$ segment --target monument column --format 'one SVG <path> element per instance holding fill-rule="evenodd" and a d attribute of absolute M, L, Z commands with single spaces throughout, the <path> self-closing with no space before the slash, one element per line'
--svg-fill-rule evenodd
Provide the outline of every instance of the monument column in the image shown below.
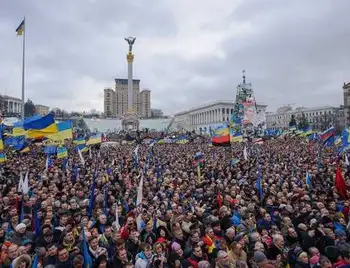
<path fill-rule="evenodd" d="M 132 48 L 136 38 L 132 37 L 127 37 L 129 38 L 125 38 L 129 46 L 129 49 L 126 58 L 127 58 L 128 68 L 128 81 L 127 102 L 127 106 L 126 113 L 122 122 L 123 128 L 126 131 L 134 131 L 138 130 L 139 126 L 139 121 L 137 117 L 137 110 L 134 109 L 133 102 L 133 65 L 134 55 L 132 52 Z"/>
<path fill-rule="evenodd" d="M 134 56 L 132 52 L 130 50 L 128 54 L 127 53 L 128 71 L 128 96 L 127 101 L 128 99 L 127 106 L 127 113 L 130 114 L 135 114 L 134 108 L 133 105 L 133 64 Z"/>

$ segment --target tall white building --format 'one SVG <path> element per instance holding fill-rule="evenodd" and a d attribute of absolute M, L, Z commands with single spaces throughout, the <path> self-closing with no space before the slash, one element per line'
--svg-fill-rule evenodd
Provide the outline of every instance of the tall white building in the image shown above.
<path fill-rule="evenodd" d="M 174 123 L 177 129 L 190 131 L 193 130 L 201 132 L 209 133 L 210 129 L 214 129 L 220 125 L 224 123 L 228 123 L 234 111 L 234 103 L 231 101 L 214 101 L 214 102 L 204 105 L 192 108 L 192 109 L 175 114 L 174 119 Z M 257 113 L 264 114 L 266 110 L 267 105 L 257 104 Z"/>
<path fill-rule="evenodd" d="M 344 109 L 341 107 L 326 106 L 316 107 L 311 108 L 301 107 L 294 109 L 289 106 L 285 106 L 278 109 L 276 113 L 266 113 L 266 122 L 267 128 L 274 128 L 287 129 L 292 118 L 293 115 L 298 123 L 302 116 L 303 116 L 307 119 L 308 123 L 316 129 L 324 129 L 328 127 L 337 125 L 342 126 L 344 125 Z"/>
<path fill-rule="evenodd" d="M 104 112 L 105 116 L 110 117 L 120 117 L 124 115 L 127 111 L 128 101 L 128 79 L 117 78 L 115 81 L 115 89 L 109 88 L 104 88 Z M 132 105 L 134 110 L 138 116 L 143 117 L 151 117 L 151 103 L 150 98 L 151 90 L 147 89 L 140 91 L 140 80 L 133 79 L 133 88 L 132 97 L 133 101 Z"/>

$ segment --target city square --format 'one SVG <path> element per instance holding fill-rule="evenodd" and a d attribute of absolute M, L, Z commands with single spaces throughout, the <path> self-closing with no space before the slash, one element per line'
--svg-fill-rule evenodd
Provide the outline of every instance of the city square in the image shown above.
<path fill-rule="evenodd" d="M 349 1 L 305 1 L 159 1 L 63 0 L 59 2 L 14 0 L 4 2 L 0 11 L 1 58 L 0 65 L 0 118 L 1 122 L 0 159 L 0 266 L 4 268 L 211 268 L 350 268 L 350 153 L 350 62 L 347 14 Z"/>

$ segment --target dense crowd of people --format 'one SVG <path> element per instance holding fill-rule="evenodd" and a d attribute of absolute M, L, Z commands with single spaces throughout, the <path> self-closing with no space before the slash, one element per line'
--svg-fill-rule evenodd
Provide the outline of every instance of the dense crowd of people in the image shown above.
<path fill-rule="evenodd" d="M 0 194 L 0 242 L 1 250 L 0 263 L 1 267 L 23 268 L 28 267 L 68 268 L 73 267 L 89 267 L 86 254 L 93 260 L 91 267 L 132 268 L 169 267 L 184 268 L 227 267 L 231 268 L 247 267 L 260 268 L 279 267 L 312 268 L 350 267 L 349 216 L 349 200 L 341 197 L 334 186 L 336 167 L 341 167 L 346 186 L 350 186 L 344 155 L 339 155 L 335 148 L 322 148 L 321 155 L 319 143 L 307 143 L 304 137 L 285 137 L 266 141 L 262 144 L 238 143 L 228 147 L 212 147 L 204 139 L 194 140 L 186 144 L 171 144 L 139 145 L 136 158 L 135 153 L 136 144 L 129 144 L 112 147 L 93 148 L 91 154 L 84 153 L 85 165 L 73 148 L 69 148 L 68 163 L 54 158 L 50 167 L 46 168 L 47 157 L 40 146 L 32 146 L 31 151 L 23 154 L 8 152 L 7 162 L 1 165 Z M 29 180 L 29 192 L 25 194 L 18 192 L 19 178 L 27 172 Z M 199 169 L 195 156 L 199 151 L 203 155 Z M 310 174 L 311 184 L 306 182 L 306 173 Z M 256 184 L 260 175 L 261 183 Z M 86 241 L 87 251 L 83 250 Z"/>

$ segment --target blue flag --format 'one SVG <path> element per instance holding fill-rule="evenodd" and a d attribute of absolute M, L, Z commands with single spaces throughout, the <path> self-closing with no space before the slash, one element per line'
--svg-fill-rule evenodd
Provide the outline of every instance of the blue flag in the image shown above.
<path fill-rule="evenodd" d="M 88 246 L 88 244 L 86 240 L 84 228 L 81 229 L 83 229 L 82 234 L 83 238 L 82 245 L 83 250 L 84 266 L 82 267 L 87 268 L 91 268 L 92 266 L 92 259 L 89 253 Z"/>

